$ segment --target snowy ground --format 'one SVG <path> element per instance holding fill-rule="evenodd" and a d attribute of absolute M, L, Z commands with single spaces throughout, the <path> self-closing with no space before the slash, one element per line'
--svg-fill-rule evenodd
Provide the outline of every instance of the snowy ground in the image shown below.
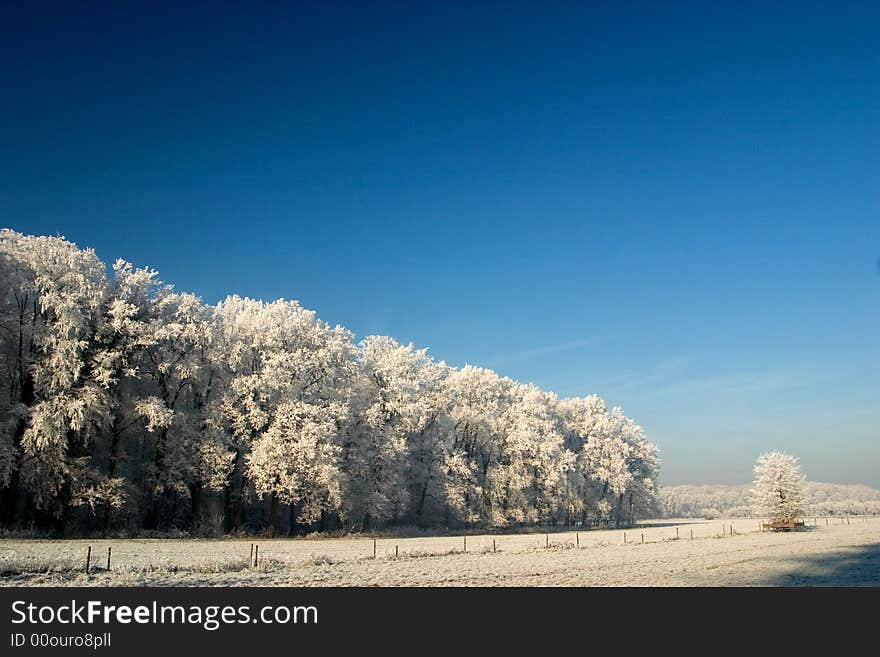
<path fill-rule="evenodd" d="M 377 539 L 377 559 L 372 559 L 373 539 L 366 537 L 297 539 L 199 540 L 0 540 L 0 585 L 15 586 L 43 585 L 284 586 L 776 586 L 880 586 L 880 518 L 830 519 L 828 525 L 819 517 L 817 526 L 804 531 L 787 533 L 760 533 L 758 520 L 658 520 L 628 531 L 613 530 L 549 533 L 549 540 L 541 533 L 467 536 L 467 554 L 462 536 Z M 96 570 L 87 577 L 82 571 L 89 544 Z M 257 568 L 247 565 L 252 542 L 259 544 L 259 562 Z M 108 546 L 112 546 L 112 572 L 105 571 Z"/>

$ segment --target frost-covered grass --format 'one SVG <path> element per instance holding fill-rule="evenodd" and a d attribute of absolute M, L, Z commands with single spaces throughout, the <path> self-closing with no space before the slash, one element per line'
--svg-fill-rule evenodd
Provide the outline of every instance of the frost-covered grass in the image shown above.
<path fill-rule="evenodd" d="M 652 521 L 634 529 L 619 530 L 491 535 L 468 535 L 466 553 L 463 536 L 378 537 L 373 560 L 373 537 L 274 539 L 212 539 L 48 540 L 0 539 L 0 584 L 16 586 L 47 585 L 389 586 L 607 586 L 880 585 L 880 518 L 840 520 L 797 532 L 783 533 L 761 532 L 758 519 Z M 93 571 L 88 576 L 83 572 L 87 548 L 91 545 Z M 255 568 L 250 561 L 251 542 L 259 545 L 259 562 Z M 112 570 L 106 571 L 107 547 L 112 546 Z"/>

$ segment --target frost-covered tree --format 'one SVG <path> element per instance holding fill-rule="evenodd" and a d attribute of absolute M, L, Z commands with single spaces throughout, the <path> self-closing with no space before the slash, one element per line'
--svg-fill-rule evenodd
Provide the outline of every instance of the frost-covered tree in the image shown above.
<path fill-rule="evenodd" d="M 274 510 L 269 513 L 277 516 L 277 504 L 299 505 L 298 521 L 309 522 L 316 520 L 328 509 L 336 509 L 340 504 L 340 485 L 341 475 L 339 467 L 340 448 L 336 439 L 339 419 L 345 416 L 347 409 L 332 402 L 326 405 L 302 402 L 298 400 L 287 400 L 279 403 L 273 412 L 273 417 L 267 429 L 254 442 L 246 457 L 247 471 L 258 494 L 271 496 Z M 276 517 L 270 517 L 270 529 L 275 530 Z"/>
<path fill-rule="evenodd" d="M 156 308 L 162 297 L 171 293 L 170 287 L 163 286 L 155 270 L 133 268 L 132 264 L 118 259 L 113 268 L 114 278 L 109 282 L 107 299 L 103 313 L 105 317 L 97 337 L 102 345 L 106 364 L 105 369 L 107 374 L 105 382 L 108 386 L 118 384 L 127 377 L 136 378 L 139 374 L 139 361 L 145 350 L 157 341 L 153 328 Z"/>
<path fill-rule="evenodd" d="M 533 385 L 516 385 L 513 390 L 515 399 L 506 413 L 508 422 L 501 443 L 501 454 L 492 479 L 495 509 L 500 509 L 506 523 L 527 524 L 554 520 L 566 474 L 574 465 L 577 456 L 565 447 L 563 428 L 556 412 L 557 400 L 554 394 L 542 391 Z"/>
<path fill-rule="evenodd" d="M 151 459 L 144 465 L 149 486 L 145 523 L 149 529 L 159 526 L 163 513 L 174 512 L 172 494 L 190 495 L 192 503 L 190 519 L 198 521 L 201 490 L 205 485 L 215 487 L 224 480 L 229 466 L 228 450 L 221 436 L 208 423 L 208 405 L 217 382 L 217 366 L 214 362 L 215 339 L 211 312 L 196 296 L 185 293 L 170 293 L 157 298 L 154 315 L 150 323 L 148 342 L 140 362 L 140 376 L 142 383 L 142 396 L 135 407 L 152 442 Z"/>
<path fill-rule="evenodd" d="M 341 327 L 332 327 L 316 319 L 314 312 L 303 309 L 297 302 L 280 300 L 270 303 L 232 296 L 217 305 L 216 316 L 223 338 L 223 358 L 228 384 L 220 407 L 223 420 L 231 435 L 240 485 L 230 508 L 233 528 L 241 525 L 243 508 L 249 488 L 254 484 L 256 494 L 270 497 L 269 527 L 275 529 L 279 502 L 290 504 L 292 520 L 311 521 L 315 516 L 339 507 L 338 434 L 347 417 L 353 365 L 351 334 Z M 286 447 L 284 451 L 269 443 L 280 440 Z"/>
<path fill-rule="evenodd" d="M 507 427 L 507 413 L 513 402 L 514 381 L 500 377 L 492 370 L 471 366 L 466 366 L 449 376 L 449 385 L 452 402 L 453 444 L 447 459 L 448 480 L 446 493 L 450 520 L 454 519 L 467 524 L 483 523 L 492 526 L 505 526 L 508 522 L 508 515 L 502 507 L 507 483 L 502 460 L 503 437 Z"/>
<path fill-rule="evenodd" d="M 442 523 L 446 504 L 445 483 L 445 462 L 452 449 L 453 433 L 453 421 L 450 414 L 451 402 L 447 383 L 452 369 L 442 362 L 437 363 L 427 356 L 424 350 L 418 350 L 417 385 L 411 392 L 416 396 L 419 412 L 418 420 L 407 434 L 406 472 L 405 477 L 408 494 L 408 520 L 422 526 Z"/>
<path fill-rule="evenodd" d="M 560 404 L 565 423 L 566 443 L 576 454 L 576 461 L 567 483 L 569 495 L 577 493 L 580 499 L 568 502 L 570 512 L 581 512 L 583 524 L 631 524 L 638 518 L 654 513 L 657 503 L 656 481 L 658 469 L 657 448 L 647 440 L 641 427 L 625 416 L 618 407 L 608 411 L 604 402 L 596 396 L 563 400 Z"/>
<path fill-rule="evenodd" d="M 107 389 L 106 359 L 94 340 L 107 290 L 104 266 L 91 249 L 82 250 L 60 237 L 31 237 L 4 229 L 0 234 L 0 259 L 3 272 L 2 312 L 4 367 L 8 387 L 2 423 L 4 436 L 0 445 L 6 518 L 14 519 L 19 485 L 23 484 L 35 508 L 58 518 L 73 507 L 99 502 L 102 498 L 114 504 L 120 503 L 117 486 L 92 467 L 90 452 L 93 438 L 109 424 L 111 401 Z"/>
<path fill-rule="evenodd" d="M 755 467 L 755 479 L 751 491 L 753 508 L 760 514 L 767 516 L 773 521 L 783 521 L 792 520 L 804 513 L 804 500 L 803 496 L 804 476 L 801 474 L 797 457 L 776 451 L 759 455 Z"/>
<path fill-rule="evenodd" d="M 503 526 L 540 523 L 629 524 L 653 510 L 657 466 L 656 450 L 635 422 L 597 397 L 566 399 L 478 367 L 454 368 L 433 360 L 425 350 L 374 335 L 355 345 L 350 331 L 328 325 L 295 302 L 250 300 L 232 296 L 213 306 L 161 282 L 157 272 L 118 259 L 109 272 L 93 252 L 58 237 L 34 237 L 3 229 L 0 233 L 0 523 L 82 531 L 100 528 L 201 528 L 209 517 L 215 530 L 277 528 L 280 505 L 288 506 L 290 531 L 318 523 L 363 530 L 390 524 Z"/>
<path fill-rule="evenodd" d="M 113 267 L 113 278 L 109 281 L 104 303 L 100 311 L 101 317 L 95 336 L 96 350 L 101 359 L 102 385 L 106 387 L 111 399 L 109 424 L 96 444 L 97 462 L 103 463 L 107 478 L 117 483 L 121 499 L 115 503 L 106 500 L 102 510 L 104 529 L 108 528 L 126 502 L 128 512 L 134 512 L 141 493 L 133 483 L 137 477 L 128 476 L 138 472 L 140 464 L 132 462 L 137 455 L 127 452 L 130 442 L 143 435 L 139 407 L 143 402 L 144 387 L 141 379 L 140 362 L 146 348 L 154 344 L 155 336 L 152 327 L 157 300 L 163 295 L 170 294 L 170 287 L 163 286 L 156 271 L 145 268 L 136 269 L 128 262 L 117 260 Z"/>
<path fill-rule="evenodd" d="M 444 404 L 439 388 L 442 371 L 427 355 L 426 350 L 417 350 L 411 344 L 405 346 L 388 337 L 371 335 L 359 344 L 357 354 L 358 377 L 353 398 L 353 422 L 346 432 L 344 456 L 346 477 L 345 515 L 349 522 L 366 530 L 373 521 L 398 520 L 406 514 L 414 502 L 416 516 L 423 512 L 429 489 L 436 485 L 432 478 L 437 462 L 435 429 Z M 419 497 L 411 501 L 411 491 Z"/>

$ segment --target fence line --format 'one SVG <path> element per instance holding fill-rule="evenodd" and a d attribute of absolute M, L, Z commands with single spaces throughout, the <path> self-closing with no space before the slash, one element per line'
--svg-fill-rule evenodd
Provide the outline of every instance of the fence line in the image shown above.
<path fill-rule="evenodd" d="M 580 531 L 562 531 L 557 534 L 562 536 L 569 535 L 567 542 L 550 542 L 550 533 L 545 533 L 544 549 L 548 550 L 554 548 L 587 549 L 608 546 L 608 534 L 616 530 L 595 530 L 602 535 L 591 543 L 582 545 L 580 538 Z M 643 525 L 639 534 L 640 541 L 634 545 L 655 544 L 680 540 L 680 525 L 675 525 L 673 533 L 668 527 Z M 394 540 L 394 557 L 399 558 L 401 554 L 399 541 L 405 541 L 416 549 L 421 538 L 426 543 L 449 538 L 445 536 L 427 537 L 392 537 L 388 540 Z M 829 517 L 823 517 L 825 527 L 833 531 L 835 527 L 846 525 L 851 527 L 853 518 L 862 518 L 863 523 L 867 523 L 869 518 L 876 520 L 876 516 L 838 516 L 840 522 L 831 524 Z M 482 553 L 496 554 L 498 550 L 498 538 L 491 536 L 491 550 L 489 546 L 489 535 L 482 534 L 480 542 Z M 251 541 L 247 566 L 255 568 L 259 567 L 259 544 Z M 721 540 L 744 535 L 735 529 L 733 522 L 722 524 Z M 87 545 L 84 573 L 88 576 L 94 574 L 95 568 L 92 563 L 93 545 Z M 707 533 L 694 535 L 694 527 L 689 527 L 689 540 L 719 538 L 719 534 L 713 534 L 710 529 Z M 415 556 L 443 556 L 458 553 L 454 548 L 444 552 L 418 551 Z M 532 534 L 504 534 L 511 539 L 527 542 Z M 378 543 L 380 539 L 372 537 L 372 560 L 378 559 Z M 110 573 L 112 566 L 112 545 L 108 545 L 106 571 Z M 823 524 L 818 517 L 814 517 L 812 524 L 806 518 L 803 526 L 817 528 Z M 622 537 L 622 545 L 631 545 L 627 530 L 620 530 Z M 767 526 L 763 521 L 759 521 L 759 528 L 745 534 L 766 532 Z M 462 553 L 468 553 L 467 535 L 462 535 Z M 527 543 L 515 552 L 529 551 L 530 547 Z M 273 539 L 277 541 L 286 542 L 299 539 Z M 358 539 L 328 539 L 332 541 L 358 540 Z M 704 523 L 699 521 L 692 523 L 701 526 L 708 526 Z M 574 542 L 570 538 L 570 534 L 574 534 Z M 403 551 L 403 557 L 407 556 L 407 551 Z M 532 542 L 531 549 L 537 548 Z"/>

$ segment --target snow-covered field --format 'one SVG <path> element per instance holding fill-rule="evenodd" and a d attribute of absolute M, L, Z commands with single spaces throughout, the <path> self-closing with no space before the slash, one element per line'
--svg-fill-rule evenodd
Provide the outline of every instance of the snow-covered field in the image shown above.
<path fill-rule="evenodd" d="M 362 586 L 789 586 L 793 585 L 880 586 L 880 518 L 863 518 L 818 520 L 818 526 L 791 533 L 760 532 L 759 520 L 738 519 L 726 520 L 661 520 L 626 530 L 626 545 L 623 530 L 467 536 L 467 553 L 462 536 L 399 538 L 378 538 L 375 560 L 372 537 L 222 540 L 0 540 L 0 584 L 8 586 L 71 585 Z M 87 576 L 82 571 L 88 546 L 92 547 L 93 572 Z M 247 565 L 253 542 L 259 544 L 259 564 L 255 567 Z M 112 547 L 112 571 L 105 571 L 108 546 Z"/>

